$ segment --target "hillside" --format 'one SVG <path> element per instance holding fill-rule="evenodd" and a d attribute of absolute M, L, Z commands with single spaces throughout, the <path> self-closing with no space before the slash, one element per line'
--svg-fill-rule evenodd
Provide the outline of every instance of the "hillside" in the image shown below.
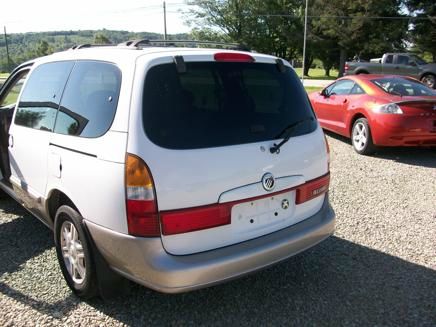
<path fill-rule="evenodd" d="M 7 72 L 21 63 L 30 59 L 48 54 L 54 52 L 67 49 L 74 45 L 81 44 L 89 44 L 107 42 L 116 44 L 131 39 L 160 39 L 164 38 L 161 34 L 144 32 L 136 33 L 124 31 L 115 31 L 102 29 L 104 30 L 63 31 L 33 33 L 8 34 L 8 40 L 11 65 L 8 70 L 8 64 L 4 37 L 0 36 L 0 73 Z M 169 39 L 188 39 L 188 34 L 177 34 L 175 35 L 169 35 Z"/>

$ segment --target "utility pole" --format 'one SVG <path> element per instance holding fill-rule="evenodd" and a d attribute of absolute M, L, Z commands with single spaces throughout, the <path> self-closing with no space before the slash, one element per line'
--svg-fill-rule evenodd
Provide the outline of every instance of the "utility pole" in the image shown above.
<path fill-rule="evenodd" d="M 306 0 L 305 3 L 305 9 L 304 28 L 304 39 L 303 50 L 303 54 L 302 73 L 302 83 L 304 83 L 304 77 L 305 65 L 306 47 L 307 29 L 307 23 L 308 5 L 308 0 Z"/>
<path fill-rule="evenodd" d="M 165 1 L 163 1 L 163 5 L 164 21 L 164 40 L 167 40 L 167 31 L 166 16 L 166 5 Z"/>
<path fill-rule="evenodd" d="M 11 65 L 9 53 L 8 43 L 6 30 L 6 26 L 4 26 L 4 30 L 5 44 L 6 48 L 7 58 L 8 67 L 7 68 L 9 72 L 11 68 Z"/>

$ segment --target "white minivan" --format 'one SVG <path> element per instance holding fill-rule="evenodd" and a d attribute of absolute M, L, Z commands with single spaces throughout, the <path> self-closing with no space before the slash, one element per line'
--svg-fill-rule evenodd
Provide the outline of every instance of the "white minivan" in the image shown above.
<path fill-rule="evenodd" d="M 130 41 L 118 46 L 101 47 L 81 46 L 23 64 L 13 72 L 0 91 L 0 187 L 53 230 L 59 264 L 68 285 L 77 295 L 85 298 L 106 293 L 125 277 L 155 290 L 168 293 L 184 292 L 220 283 L 271 265 L 312 247 L 333 234 L 335 215 L 328 202 L 329 172 L 329 149 L 300 80 L 287 62 L 272 56 L 236 50 L 175 47 L 164 43 L 158 47 L 146 41 Z"/>

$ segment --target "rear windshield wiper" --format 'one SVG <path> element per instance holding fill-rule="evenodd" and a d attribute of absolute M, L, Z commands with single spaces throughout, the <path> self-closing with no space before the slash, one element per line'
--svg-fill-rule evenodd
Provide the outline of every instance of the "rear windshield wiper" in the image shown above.
<path fill-rule="evenodd" d="M 286 135 L 282 141 L 278 144 L 273 143 L 275 144 L 270 148 L 270 153 L 280 153 L 280 147 L 287 142 L 290 138 L 292 134 L 292 131 L 298 126 L 308 121 L 313 121 L 314 119 L 313 117 L 309 117 L 295 122 L 289 125 L 282 130 L 276 137 L 276 138 L 280 138 L 282 135 L 286 134 Z"/>

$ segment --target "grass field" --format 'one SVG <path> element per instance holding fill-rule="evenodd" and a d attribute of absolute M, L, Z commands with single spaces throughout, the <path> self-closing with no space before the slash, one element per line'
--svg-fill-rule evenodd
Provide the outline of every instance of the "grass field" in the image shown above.
<path fill-rule="evenodd" d="M 0 73 L 0 79 L 6 79 L 9 75 L 9 73 Z"/>
<path fill-rule="evenodd" d="M 327 77 L 326 75 L 325 77 L 325 71 L 322 69 L 316 68 L 314 69 L 310 69 L 309 72 L 309 76 L 305 76 L 305 79 L 319 79 L 334 80 L 337 78 L 338 72 L 337 70 L 331 70 L 330 73 L 331 76 Z M 302 68 L 294 68 L 299 77 L 301 77 L 302 73 Z"/>
<path fill-rule="evenodd" d="M 305 89 L 307 93 L 309 93 L 317 91 L 320 91 L 324 88 L 320 87 L 314 87 L 306 86 Z"/>

